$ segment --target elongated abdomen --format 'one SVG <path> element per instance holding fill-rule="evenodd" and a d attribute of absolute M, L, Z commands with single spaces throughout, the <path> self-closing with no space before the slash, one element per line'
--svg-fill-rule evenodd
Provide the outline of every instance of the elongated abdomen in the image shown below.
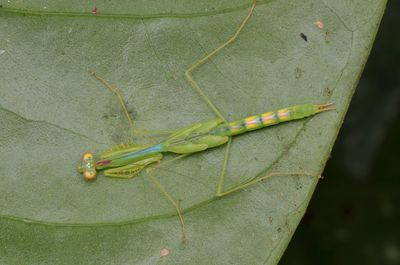
<path fill-rule="evenodd" d="M 320 105 L 304 104 L 273 111 L 251 116 L 246 118 L 234 121 L 227 124 L 222 124 L 218 126 L 211 130 L 210 134 L 222 136 L 231 136 L 241 134 L 245 132 L 259 129 L 264 127 L 269 126 L 283 122 L 297 119 L 301 119 L 315 114 L 319 112 L 326 110 L 321 108 L 327 105 Z"/>

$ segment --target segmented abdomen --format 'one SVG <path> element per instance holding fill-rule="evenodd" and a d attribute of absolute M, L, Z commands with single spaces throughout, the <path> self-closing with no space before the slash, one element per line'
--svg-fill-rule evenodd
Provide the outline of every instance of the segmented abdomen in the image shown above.
<path fill-rule="evenodd" d="M 317 113 L 318 111 L 318 106 L 309 104 L 299 105 L 278 110 L 264 113 L 258 115 L 254 115 L 246 118 L 234 121 L 227 124 L 223 124 L 219 125 L 210 131 L 210 134 L 222 136 L 231 136 L 258 129 L 268 126 L 291 120 L 304 118 Z"/>

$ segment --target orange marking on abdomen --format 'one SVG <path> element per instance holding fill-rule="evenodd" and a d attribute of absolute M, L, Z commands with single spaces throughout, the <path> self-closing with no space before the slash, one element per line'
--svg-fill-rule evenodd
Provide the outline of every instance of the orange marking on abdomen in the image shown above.
<path fill-rule="evenodd" d="M 276 117 L 275 113 L 273 112 L 267 112 L 269 113 L 265 113 L 261 115 L 262 117 L 263 124 L 265 125 L 275 122 L 277 120 Z"/>
<path fill-rule="evenodd" d="M 289 118 L 290 114 L 289 116 L 289 110 L 287 109 L 283 109 L 278 111 L 278 115 L 280 119 L 285 119 Z"/>
<path fill-rule="evenodd" d="M 252 116 L 245 119 L 246 128 L 249 129 L 253 129 L 259 127 L 260 123 L 260 121 L 258 115 L 254 115 L 256 116 Z"/>

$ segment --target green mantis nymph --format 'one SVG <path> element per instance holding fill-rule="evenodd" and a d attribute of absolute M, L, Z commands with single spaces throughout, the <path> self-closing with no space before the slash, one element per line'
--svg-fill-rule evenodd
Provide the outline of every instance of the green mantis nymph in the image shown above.
<path fill-rule="evenodd" d="M 231 122 L 227 122 L 226 120 L 191 77 L 190 72 L 234 40 L 238 35 L 252 14 L 256 4 L 256 0 L 246 17 L 233 37 L 188 69 L 185 74 L 188 79 L 215 113 L 217 117 L 207 121 L 198 122 L 172 132 L 162 131 L 136 131 L 123 101 L 118 92 L 105 80 L 93 72 L 89 71 L 92 75 L 101 81 L 117 95 L 120 101 L 134 133 L 169 133 L 165 140 L 155 144 L 140 145 L 136 144 L 128 145 L 119 145 L 100 155 L 100 160 L 95 160 L 93 153 L 85 152 L 82 157 L 82 162 L 79 166 L 79 170 L 87 180 L 95 179 L 97 170 L 104 170 L 104 176 L 119 178 L 132 178 L 145 168 L 147 174 L 174 206 L 181 223 L 183 241 L 186 241 L 185 225 L 178 205 L 161 184 L 152 175 L 151 170 L 191 154 L 197 152 L 227 144 L 227 147 L 216 195 L 221 197 L 275 175 L 302 175 L 319 176 L 305 172 L 275 172 L 249 182 L 226 191 L 222 191 L 224 176 L 230 150 L 232 136 L 287 121 L 304 118 L 325 111 L 335 109 L 330 107 L 333 103 L 317 105 L 309 104 L 304 104 L 264 113 Z M 151 163 L 160 162 L 165 152 L 170 152 L 182 155 L 168 161 L 149 166 Z"/>

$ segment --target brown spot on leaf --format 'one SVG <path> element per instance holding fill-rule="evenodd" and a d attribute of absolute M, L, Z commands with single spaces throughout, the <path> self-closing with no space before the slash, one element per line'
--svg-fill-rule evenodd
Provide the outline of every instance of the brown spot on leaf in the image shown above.
<path fill-rule="evenodd" d="M 169 255 L 170 254 L 170 250 L 166 248 L 162 248 L 160 251 L 160 257 L 165 257 Z"/>
<path fill-rule="evenodd" d="M 326 86 L 325 91 L 326 95 L 329 96 L 331 95 L 331 92 L 329 88 L 327 87 Z"/>
<path fill-rule="evenodd" d="M 314 24 L 320 29 L 322 29 L 324 26 L 323 22 L 319 21 L 314 22 Z"/>

